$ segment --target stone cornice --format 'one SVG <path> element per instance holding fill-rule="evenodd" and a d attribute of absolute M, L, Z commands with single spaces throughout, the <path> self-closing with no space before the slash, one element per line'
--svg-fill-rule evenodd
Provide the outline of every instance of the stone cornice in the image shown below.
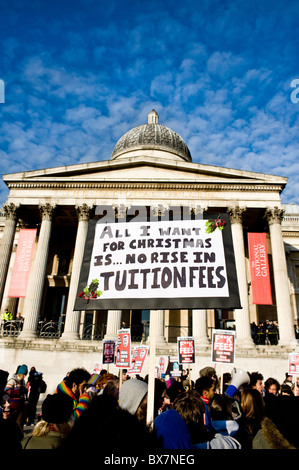
<path fill-rule="evenodd" d="M 254 183 L 250 184 L 246 183 L 188 183 L 179 183 L 157 182 L 153 183 L 143 182 L 70 182 L 66 183 L 62 182 L 16 182 L 12 183 L 7 183 L 8 189 L 134 189 L 138 190 L 143 189 L 159 189 L 163 190 L 167 189 L 182 190 L 192 190 L 196 191 L 200 190 L 217 191 L 229 191 L 280 192 L 284 189 L 283 185 L 275 184 L 258 184 Z"/>
<path fill-rule="evenodd" d="M 286 231 L 285 228 L 282 227 L 282 234 L 283 238 L 291 238 L 296 237 L 294 238 L 299 238 L 299 231 Z"/>

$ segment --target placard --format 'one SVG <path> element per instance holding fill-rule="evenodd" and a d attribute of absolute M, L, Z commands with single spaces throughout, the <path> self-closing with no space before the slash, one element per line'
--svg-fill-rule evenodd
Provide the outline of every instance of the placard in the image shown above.
<path fill-rule="evenodd" d="M 179 364 L 195 364 L 195 342 L 193 337 L 179 337 L 177 338 L 178 350 Z"/>
<path fill-rule="evenodd" d="M 111 364 L 115 362 L 115 357 L 116 341 L 114 340 L 103 339 L 103 347 L 102 362 L 103 366 L 105 364 Z"/>
<path fill-rule="evenodd" d="M 94 362 L 93 367 L 92 375 L 93 374 L 97 374 L 97 375 L 101 372 L 102 368 L 102 364 L 99 362 Z"/>
<path fill-rule="evenodd" d="M 289 353 L 289 358 L 288 365 L 289 363 L 288 370 L 289 374 L 292 375 L 299 375 L 299 354 L 293 353 Z"/>
<path fill-rule="evenodd" d="M 235 359 L 234 360 L 235 352 L 235 331 L 227 330 L 212 330 L 212 362 L 219 363 L 228 363 L 233 364 Z"/>
<path fill-rule="evenodd" d="M 160 375 L 165 374 L 167 370 L 169 362 L 169 356 L 159 356 L 158 363 L 158 372 Z"/>
<path fill-rule="evenodd" d="M 77 296 L 73 310 L 86 310 L 86 302 L 89 309 L 164 309 L 241 308 L 240 303 L 229 217 L 224 213 L 221 220 L 226 224 L 211 232 L 207 232 L 206 219 L 186 220 L 174 220 L 131 222 L 104 223 L 101 219 L 90 220 Z M 86 298 L 84 292 L 92 283 L 97 280 L 96 294 Z"/>
<path fill-rule="evenodd" d="M 136 346 L 134 349 L 132 357 L 132 361 L 130 369 L 127 372 L 127 374 L 141 374 L 143 370 L 145 360 L 147 356 L 149 348 L 148 346 Z"/>
<path fill-rule="evenodd" d="M 170 356 L 169 359 L 169 361 L 167 369 L 166 374 L 171 376 L 174 377 L 179 377 L 182 375 L 182 371 L 183 369 L 181 364 L 179 364 L 179 360 L 177 356 Z"/>
<path fill-rule="evenodd" d="M 126 329 L 122 329 L 118 330 L 117 334 L 118 336 L 116 347 L 116 359 L 115 366 L 120 368 L 124 368 L 128 369 L 130 367 L 131 363 L 130 356 L 131 358 L 131 338 L 130 329 L 128 328 Z"/>

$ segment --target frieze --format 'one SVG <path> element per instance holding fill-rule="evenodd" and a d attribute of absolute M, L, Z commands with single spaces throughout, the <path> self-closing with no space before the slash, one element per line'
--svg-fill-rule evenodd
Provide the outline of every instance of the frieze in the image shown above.
<path fill-rule="evenodd" d="M 7 183 L 9 189 L 17 188 L 32 189 L 94 189 L 128 189 L 141 190 L 145 189 L 158 190 L 185 190 L 196 191 L 200 190 L 217 191 L 229 191 L 272 192 L 280 192 L 284 189 L 282 185 L 244 184 L 203 183 L 135 183 L 131 182 L 115 183 L 100 182 L 98 183 L 64 183 L 60 182 L 54 183 L 47 182 L 35 183 Z"/>

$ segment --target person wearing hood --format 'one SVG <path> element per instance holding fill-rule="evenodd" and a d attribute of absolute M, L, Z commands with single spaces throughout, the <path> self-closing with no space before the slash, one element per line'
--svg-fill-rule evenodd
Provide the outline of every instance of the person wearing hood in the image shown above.
<path fill-rule="evenodd" d="M 27 398 L 27 390 L 25 382 L 25 378 L 28 372 L 28 367 L 24 364 L 18 366 L 16 372 L 8 381 L 5 387 L 4 391 L 9 395 L 11 403 L 11 410 L 12 416 L 15 420 L 23 433 L 24 419 L 25 405 Z"/>
<path fill-rule="evenodd" d="M 159 444 L 164 449 L 193 449 L 190 433 L 186 423 L 179 413 L 179 412 L 173 409 L 170 409 L 164 412 L 163 412 L 156 417 L 154 421 L 154 427 L 153 427 L 155 435 Z"/>
<path fill-rule="evenodd" d="M 188 391 L 179 396 L 175 401 L 173 407 L 179 413 L 186 423 L 190 433 L 193 446 L 194 449 L 241 449 L 241 445 L 236 439 L 229 435 L 222 434 L 213 430 L 209 431 L 205 424 L 205 405 L 198 392 L 196 391 Z"/>
<path fill-rule="evenodd" d="M 119 392 L 119 408 L 126 410 L 131 414 L 136 416 L 139 421 L 146 423 L 147 407 L 148 385 L 145 381 L 137 379 L 131 379 L 125 381 L 122 385 Z"/>
<path fill-rule="evenodd" d="M 237 421 L 234 420 L 232 410 L 232 404 L 228 396 L 221 394 L 215 394 L 209 402 L 208 406 L 210 414 L 212 427 L 218 433 L 224 436 L 230 436 L 238 440 L 239 425 Z"/>

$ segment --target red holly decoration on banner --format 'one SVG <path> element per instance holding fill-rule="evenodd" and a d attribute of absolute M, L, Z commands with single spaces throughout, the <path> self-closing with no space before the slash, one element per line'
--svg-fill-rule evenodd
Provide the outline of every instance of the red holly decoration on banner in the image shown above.
<path fill-rule="evenodd" d="M 97 298 L 101 296 L 103 292 L 99 290 L 97 290 L 98 288 L 99 283 L 98 279 L 94 279 L 88 287 L 87 285 L 79 295 L 79 297 L 83 297 L 86 301 L 88 304 L 89 300 Z"/>
<path fill-rule="evenodd" d="M 216 229 L 217 228 L 222 231 L 226 223 L 223 219 L 219 218 L 216 219 L 210 219 L 206 222 L 205 227 L 206 225 L 206 232 L 209 233 L 213 233 Z"/>

